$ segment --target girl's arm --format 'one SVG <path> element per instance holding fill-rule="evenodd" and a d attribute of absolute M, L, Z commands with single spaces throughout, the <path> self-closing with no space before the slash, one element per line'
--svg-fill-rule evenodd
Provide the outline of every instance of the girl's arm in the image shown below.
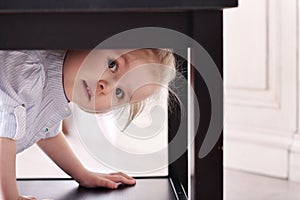
<path fill-rule="evenodd" d="M 18 193 L 16 181 L 15 162 L 16 164 L 16 143 L 14 140 L 6 138 L 0 138 L 0 187 L 1 191 L 0 195 L 1 199 L 17 199 L 18 197 Z"/>
<path fill-rule="evenodd" d="M 39 147 L 63 170 L 77 181 L 81 186 L 88 187 L 105 187 L 113 189 L 117 188 L 119 182 L 130 185 L 134 185 L 136 180 L 122 173 L 106 174 L 94 173 L 89 171 L 82 165 L 73 152 L 67 142 L 63 134 L 61 133 L 54 137 L 41 140 L 38 143 Z"/>
<path fill-rule="evenodd" d="M 14 140 L 6 138 L 0 138 L 0 199 L 7 200 L 23 200 L 36 199 L 33 197 L 25 197 L 19 196 L 17 187 L 16 178 L 15 166 L 16 164 L 16 143 Z"/>

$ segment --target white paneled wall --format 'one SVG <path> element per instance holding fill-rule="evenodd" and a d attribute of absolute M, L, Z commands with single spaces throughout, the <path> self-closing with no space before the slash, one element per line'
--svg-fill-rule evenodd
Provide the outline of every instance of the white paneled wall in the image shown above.
<path fill-rule="evenodd" d="M 225 167 L 239 169 L 284 178 L 288 178 L 300 181 L 300 168 L 300 139 L 298 135 L 299 92 L 298 71 L 298 45 L 298 0 L 239 0 L 239 8 L 224 11 L 224 34 L 225 102 Z"/>

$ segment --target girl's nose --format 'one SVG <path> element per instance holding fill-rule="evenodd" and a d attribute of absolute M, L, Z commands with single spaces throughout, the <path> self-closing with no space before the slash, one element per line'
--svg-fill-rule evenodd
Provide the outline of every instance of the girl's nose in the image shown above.
<path fill-rule="evenodd" d="M 108 94 L 113 90 L 113 86 L 106 81 L 102 80 L 99 80 L 98 82 L 97 93 L 102 94 Z"/>

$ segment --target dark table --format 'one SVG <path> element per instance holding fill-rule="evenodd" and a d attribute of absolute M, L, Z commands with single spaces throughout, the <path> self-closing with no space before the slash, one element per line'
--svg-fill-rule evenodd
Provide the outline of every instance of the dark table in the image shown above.
<path fill-rule="evenodd" d="M 0 49 L 91 49 L 104 40 L 111 36 L 126 30 L 141 27 L 162 27 L 178 31 L 191 37 L 204 47 L 216 64 L 221 74 L 223 74 L 223 8 L 237 7 L 237 0 L 126 0 L 67 0 L 61 1 L 41 0 L 1 0 L 0 5 Z M 210 96 L 202 77 L 198 74 L 193 74 L 193 85 L 199 101 L 201 120 L 194 145 L 195 157 L 191 158 L 195 164 L 195 173 L 191 183 L 188 178 L 188 160 L 186 152 L 180 159 L 170 165 L 169 169 L 171 178 L 176 177 L 180 184 L 174 187 L 178 189 L 173 190 L 168 178 L 160 179 L 139 179 L 136 187 L 124 188 L 118 191 L 78 189 L 76 184 L 72 181 L 62 180 L 26 180 L 18 182 L 21 193 L 29 193 L 36 194 L 40 197 L 49 197 L 54 196 L 58 199 L 80 199 L 86 195 L 92 199 L 97 197 L 108 199 L 122 198 L 127 199 L 144 199 L 148 197 L 152 199 L 172 199 L 179 192 L 178 199 L 184 199 L 185 195 L 180 192 L 181 184 L 187 193 L 190 188 L 194 199 L 208 200 L 223 199 L 223 138 L 222 134 L 213 150 L 204 158 L 199 159 L 198 152 L 204 139 L 210 119 Z M 176 116 L 170 114 L 169 125 L 170 139 L 176 130 Z M 175 149 L 170 148 L 169 157 Z M 143 198 L 138 195 L 144 193 Z M 222 111 L 219 116 L 223 116 Z"/>
<path fill-rule="evenodd" d="M 44 199 L 67 200 L 97 200 L 114 200 L 118 199 L 123 200 L 166 200 L 173 200 L 177 199 L 168 178 L 150 178 L 146 179 L 137 179 L 137 182 L 135 186 L 119 186 L 119 188 L 115 190 L 107 189 L 103 188 L 91 189 L 83 188 L 78 186 L 78 183 L 73 180 L 63 180 L 65 179 L 58 180 L 52 179 L 54 180 L 19 180 L 17 183 L 19 187 L 19 192 L 24 195 L 34 195 L 38 200 Z"/>

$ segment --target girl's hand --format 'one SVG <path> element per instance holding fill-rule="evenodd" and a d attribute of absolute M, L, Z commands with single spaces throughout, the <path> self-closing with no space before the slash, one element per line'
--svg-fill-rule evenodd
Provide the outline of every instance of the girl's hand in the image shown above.
<path fill-rule="evenodd" d="M 19 196 L 17 200 L 37 200 L 35 197 L 31 196 Z"/>
<path fill-rule="evenodd" d="M 135 180 L 128 176 L 123 173 L 119 173 L 105 174 L 91 172 L 86 169 L 80 162 L 69 146 L 62 132 L 56 136 L 48 139 L 43 139 L 38 142 L 39 147 L 64 171 L 76 180 L 81 186 L 89 188 L 101 187 L 105 187 L 115 189 L 117 188 L 119 183 L 122 183 L 128 185 L 135 185 Z M 5 164 L 6 160 L 3 161 Z"/>
<path fill-rule="evenodd" d="M 80 185 L 81 186 L 89 188 L 104 187 L 112 189 L 116 189 L 118 187 L 119 183 L 122 183 L 128 185 L 135 185 L 136 181 L 131 177 L 121 172 L 116 173 L 106 174 L 96 173 L 88 171 L 85 175 L 82 180 L 78 181 L 77 181 Z"/>

